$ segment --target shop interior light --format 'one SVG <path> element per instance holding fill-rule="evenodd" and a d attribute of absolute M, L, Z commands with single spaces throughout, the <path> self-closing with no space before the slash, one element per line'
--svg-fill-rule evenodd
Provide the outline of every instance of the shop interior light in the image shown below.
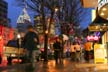
<path fill-rule="evenodd" d="M 101 31 L 102 31 L 101 27 L 100 30 Z"/>
<path fill-rule="evenodd" d="M 106 11 L 108 9 L 106 8 L 102 8 L 102 11 Z"/>
<path fill-rule="evenodd" d="M 103 25 L 106 26 L 106 24 Z"/>
<path fill-rule="evenodd" d="M 98 26 L 94 27 L 97 29 L 100 27 Z"/>
<path fill-rule="evenodd" d="M 104 16 L 105 14 L 103 12 L 99 15 Z"/>

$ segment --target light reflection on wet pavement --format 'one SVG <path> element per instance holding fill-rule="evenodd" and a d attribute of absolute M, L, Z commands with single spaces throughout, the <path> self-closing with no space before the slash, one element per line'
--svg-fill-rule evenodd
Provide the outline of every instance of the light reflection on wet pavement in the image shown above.
<path fill-rule="evenodd" d="M 17 64 L 19 65 L 8 66 L 7 68 L 5 67 L 1 69 L 3 70 L 0 70 L 0 72 L 35 72 L 32 70 L 34 70 L 31 64 Z"/>
<path fill-rule="evenodd" d="M 25 64 L 19 65 L 4 69 L 1 71 L 0 72 L 108 72 L 108 64 L 99 64 L 87 63 L 83 63 L 79 62 L 81 63 L 76 62 L 72 62 L 68 60 L 63 60 L 61 63 L 55 64 L 54 60 L 52 60 L 47 63 L 39 62 L 35 64 L 34 69 L 33 66 L 30 64 Z"/>

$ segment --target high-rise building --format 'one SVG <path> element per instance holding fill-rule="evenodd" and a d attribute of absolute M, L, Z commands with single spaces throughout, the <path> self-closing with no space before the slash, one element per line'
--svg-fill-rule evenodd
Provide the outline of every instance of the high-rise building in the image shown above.
<path fill-rule="evenodd" d="M 42 21 L 42 17 L 39 15 L 38 15 L 34 17 L 34 25 L 35 29 L 39 34 L 43 34 L 44 33 Z M 55 35 L 55 25 L 54 18 L 51 25 L 51 26 L 49 24 L 50 22 L 50 17 L 46 17 L 45 21 L 47 29 L 48 31 L 49 25 L 50 26 L 50 32 L 50 36 Z"/>
<path fill-rule="evenodd" d="M 36 31 L 40 34 L 43 34 L 43 26 L 42 21 L 41 23 L 42 17 L 39 15 L 35 16 L 34 17 L 34 27 Z"/>
<path fill-rule="evenodd" d="M 2 0 L 0 0 L 0 25 L 7 26 L 8 26 L 8 21 L 7 23 L 8 18 L 7 20 L 8 8 L 8 3 L 6 1 Z"/>
<path fill-rule="evenodd" d="M 21 14 L 18 18 L 17 22 L 17 26 L 18 32 L 21 32 L 19 33 L 24 32 L 24 34 L 27 30 L 27 26 L 31 24 L 31 20 L 30 17 L 27 12 L 26 8 L 24 8 Z"/>

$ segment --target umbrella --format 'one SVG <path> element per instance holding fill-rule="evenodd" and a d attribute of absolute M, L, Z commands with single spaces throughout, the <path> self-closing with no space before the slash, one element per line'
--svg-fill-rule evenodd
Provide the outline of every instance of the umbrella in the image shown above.
<path fill-rule="evenodd" d="M 67 35 L 63 34 L 63 40 L 68 40 L 69 38 Z"/>

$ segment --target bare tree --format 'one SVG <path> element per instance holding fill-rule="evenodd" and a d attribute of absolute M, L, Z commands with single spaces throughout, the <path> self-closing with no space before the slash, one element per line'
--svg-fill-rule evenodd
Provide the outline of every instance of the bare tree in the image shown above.
<path fill-rule="evenodd" d="M 59 4 L 60 8 L 60 10 L 58 14 L 58 16 L 59 20 L 63 23 L 61 23 L 62 27 L 61 26 L 62 30 L 63 28 L 62 33 L 69 34 L 69 33 L 73 28 L 75 32 L 77 29 L 78 31 L 79 26 L 80 28 L 80 23 L 86 20 L 85 16 L 87 15 L 88 11 L 88 10 L 83 8 L 80 3 L 80 0 L 60 0 L 61 4 Z"/>
<path fill-rule="evenodd" d="M 48 33 L 50 32 L 50 29 L 52 22 L 54 14 L 54 10 L 55 12 L 54 8 L 56 7 L 57 1 L 55 0 L 25 0 L 27 1 L 23 0 L 16 0 L 18 4 L 18 6 L 23 6 L 25 2 L 26 4 L 31 10 L 35 11 L 38 15 L 42 16 L 42 20 L 44 35 L 45 39 L 44 43 L 45 55 L 44 53 L 45 57 L 45 61 L 47 61 L 47 48 L 48 46 L 47 47 L 48 43 L 47 45 L 48 41 L 48 36 L 49 34 L 47 34 L 46 35 L 46 31 L 48 30 Z M 47 26 L 46 25 L 45 18 L 49 13 L 50 15 L 50 21 L 48 29 L 47 29 Z"/>
<path fill-rule="evenodd" d="M 75 30 L 76 32 L 77 28 L 78 26 L 79 28 L 80 22 L 81 22 L 85 20 L 84 17 L 85 19 L 84 15 L 87 14 L 87 10 L 81 7 L 80 0 L 26 0 L 26 2 L 25 0 L 15 0 L 16 1 L 18 6 L 23 6 L 25 1 L 25 3 L 26 3 L 29 8 L 30 9 L 35 12 L 37 12 L 35 13 L 42 16 L 43 31 L 44 29 L 45 39 L 45 43 L 44 45 L 46 46 L 44 46 L 47 51 L 47 48 L 48 36 L 45 32 L 47 30 L 46 25 L 45 18 L 49 13 L 50 15 L 50 21 L 48 29 L 48 33 L 50 33 L 50 30 L 52 22 L 54 16 L 55 8 L 58 8 L 57 16 L 59 20 L 59 22 L 61 25 L 62 30 L 63 28 L 62 33 L 68 34 L 71 32 L 69 31 Z M 48 51 L 44 52 L 47 53 L 47 52 Z"/>
<path fill-rule="evenodd" d="M 44 12 L 45 18 L 49 13 L 51 16 L 50 15 L 51 19 L 50 17 L 49 30 L 50 33 L 50 27 L 54 14 L 54 9 L 57 7 L 59 9 L 58 14 L 57 14 L 60 21 L 61 23 L 61 21 L 64 22 L 72 24 L 75 24 L 72 26 L 79 26 L 82 21 L 85 21 L 85 15 L 87 14 L 88 10 L 83 8 L 81 5 L 80 0 L 45 0 L 43 1 L 44 5 Z M 21 6 L 22 5 L 23 6 L 24 5 L 24 1 L 26 1 L 26 3 L 30 9 L 36 12 L 37 14 L 42 15 L 41 4 L 42 6 L 42 0 L 14 0 L 18 2 L 16 3 Z"/>

